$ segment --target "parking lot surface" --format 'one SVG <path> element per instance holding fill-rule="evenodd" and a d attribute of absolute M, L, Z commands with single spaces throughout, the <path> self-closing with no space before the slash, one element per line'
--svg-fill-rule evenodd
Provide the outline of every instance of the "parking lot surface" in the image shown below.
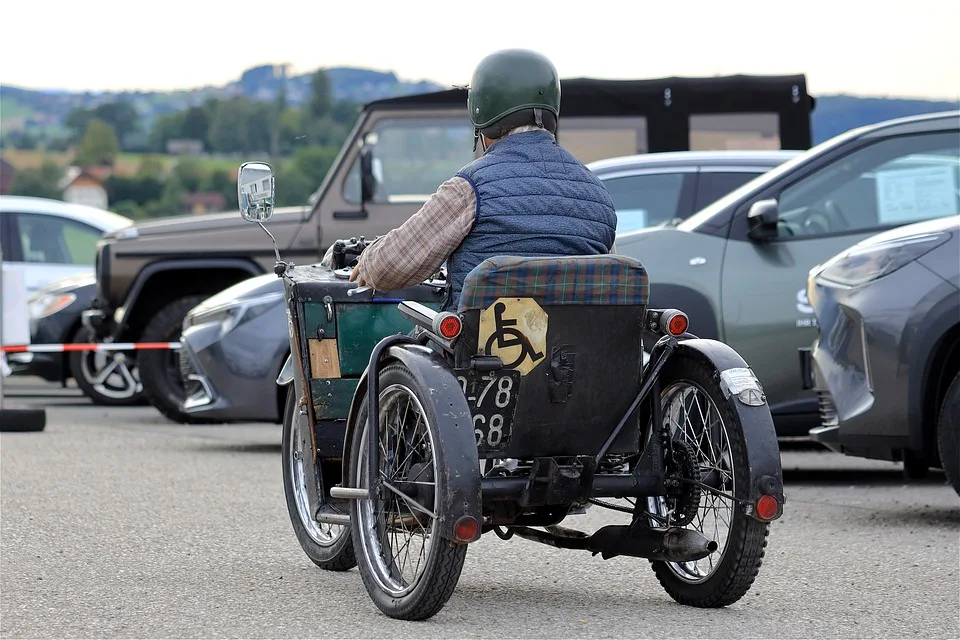
<path fill-rule="evenodd" d="M 676 605 L 661 588 L 646 561 L 624 557 L 605 561 L 584 552 L 558 550 L 516 538 L 507 542 L 488 535 L 470 549 L 459 585 L 446 607 L 433 620 L 417 623 L 398 622 L 381 615 L 366 595 L 356 570 L 339 574 L 318 570 L 300 550 L 289 523 L 280 482 L 279 425 L 182 426 L 169 422 L 151 407 L 97 408 L 73 390 L 62 391 L 39 382 L 7 379 L 8 401 L 48 407 L 48 425 L 43 433 L 4 433 L 0 439 L 0 631 L 3 637 L 437 637 L 617 637 L 804 637 L 957 637 L 960 633 L 960 499 L 939 474 L 906 485 L 898 465 L 845 457 L 809 447 L 783 446 L 787 502 L 784 517 L 773 525 L 764 565 L 751 591 L 739 603 L 722 610 L 700 610 Z M 565 520 L 565 525 L 590 531 L 619 517 L 593 507 L 586 515 Z"/>

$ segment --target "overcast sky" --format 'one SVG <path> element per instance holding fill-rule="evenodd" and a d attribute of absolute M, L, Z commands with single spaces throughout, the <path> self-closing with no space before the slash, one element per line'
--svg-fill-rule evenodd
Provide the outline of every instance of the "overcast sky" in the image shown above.
<path fill-rule="evenodd" d="M 0 84 L 77 90 L 174 89 L 230 82 L 247 68 L 266 63 L 290 63 L 294 72 L 310 71 L 321 66 L 355 66 L 394 71 L 403 79 L 466 85 L 474 65 L 488 52 L 505 47 L 530 47 L 552 57 L 562 77 L 643 78 L 729 74 L 806 74 L 811 94 L 836 93 L 958 99 L 960 89 L 960 0 L 803 0 L 799 2 L 768 0 L 579 1 L 427 0 L 165 0 L 158 2 L 99 0 L 95 2 L 10 0 L 4 4 L 3 54 L 0 58 Z"/>

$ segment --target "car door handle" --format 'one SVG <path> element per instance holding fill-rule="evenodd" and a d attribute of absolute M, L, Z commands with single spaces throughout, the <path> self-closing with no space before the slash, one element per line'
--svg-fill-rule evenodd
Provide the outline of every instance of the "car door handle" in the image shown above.
<path fill-rule="evenodd" d="M 360 209 L 362 210 L 348 211 L 336 211 L 332 214 L 334 219 L 363 219 L 368 217 L 366 210 Z"/>

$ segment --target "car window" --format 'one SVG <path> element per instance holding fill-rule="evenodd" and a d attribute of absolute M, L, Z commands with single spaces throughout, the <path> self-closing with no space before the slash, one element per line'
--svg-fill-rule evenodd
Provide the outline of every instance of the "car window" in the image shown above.
<path fill-rule="evenodd" d="M 691 173 L 674 172 L 670 173 L 640 174 L 607 178 L 602 180 L 614 202 L 618 219 L 617 233 L 622 233 L 662 224 L 689 213 L 688 207 L 681 207 L 681 201 L 689 202 L 691 198 L 683 198 L 688 195 Z"/>
<path fill-rule="evenodd" d="M 728 172 L 702 172 L 698 180 L 697 197 L 695 209 L 698 210 L 705 207 L 749 181 L 762 174 L 763 170 Z"/>
<path fill-rule="evenodd" d="M 71 220 L 53 216 L 29 214 L 14 214 L 15 222 L 21 243 L 22 261 L 30 263 L 72 264 L 94 265 L 96 246 L 103 233 L 99 229 Z"/>
<path fill-rule="evenodd" d="M 365 139 L 372 150 L 374 175 L 377 183 L 373 196 L 374 203 L 410 203 L 425 202 L 436 189 L 474 159 L 472 126 L 467 118 L 392 118 L 379 121 Z M 343 198 L 351 204 L 360 204 L 360 165 L 359 156 L 354 162 L 344 183 Z"/>
<path fill-rule="evenodd" d="M 960 213 L 960 138 L 954 132 L 900 136 L 876 142 L 838 159 L 782 190 L 778 197 L 783 240 L 793 236 L 806 237 L 839 233 L 855 233 L 879 228 L 896 226 Z"/>

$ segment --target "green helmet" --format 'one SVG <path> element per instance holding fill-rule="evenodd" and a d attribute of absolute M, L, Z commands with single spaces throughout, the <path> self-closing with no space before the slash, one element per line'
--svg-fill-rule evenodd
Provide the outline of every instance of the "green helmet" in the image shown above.
<path fill-rule="evenodd" d="M 475 69 L 469 89 L 467 101 L 470 118 L 477 132 L 482 131 L 490 137 L 498 137 L 513 127 L 536 123 L 543 125 L 543 112 L 551 114 L 545 126 L 555 131 L 560 105 L 560 81 L 556 68 L 548 58 L 531 50 L 509 49 L 492 53 L 483 59 Z M 489 136 L 488 131 L 499 135 Z"/>

